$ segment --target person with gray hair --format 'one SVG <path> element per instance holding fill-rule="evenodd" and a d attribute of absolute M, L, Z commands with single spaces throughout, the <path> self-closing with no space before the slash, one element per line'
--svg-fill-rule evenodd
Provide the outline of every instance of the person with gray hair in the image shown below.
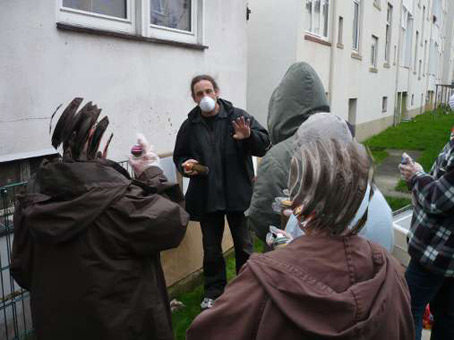
<path fill-rule="evenodd" d="M 392 212 L 386 200 L 375 184 L 371 181 L 370 185 L 371 193 L 370 197 L 364 197 L 352 222 L 357 222 L 363 215 L 367 208 L 367 218 L 365 218 L 364 225 L 359 232 L 360 236 L 379 244 L 392 253 L 394 241 L 394 232 L 392 218 Z M 344 142 L 352 141 L 353 137 L 349 127 L 343 119 L 330 113 L 318 113 L 308 119 L 305 123 L 301 125 L 297 132 L 297 138 L 296 142 L 299 147 L 309 142 L 318 138 L 318 133 L 322 132 L 326 136 L 338 139 Z M 292 214 L 285 228 L 287 239 L 286 243 L 292 239 L 304 235 L 304 231 L 299 227 L 297 218 Z M 320 124 L 328 128 L 321 132 L 318 127 Z M 329 124 L 331 120 L 337 120 L 337 124 Z M 271 240 L 271 247 L 276 240 L 276 237 Z M 283 244 L 282 239 L 279 243 Z M 352 224 L 348 227 L 352 227 L 353 223 Z"/>
<path fill-rule="evenodd" d="M 301 128 L 297 137 L 297 148 L 292 158 L 288 183 L 293 212 L 307 236 L 297 238 L 285 247 L 271 252 L 251 256 L 239 275 L 227 288 L 212 309 L 198 316 L 189 329 L 187 335 L 187 340 L 222 339 L 250 340 L 293 339 L 390 339 L 413 340 L 414 332 L 410 311 L 410 297 L 400 264 L 382 247 L 357 235 L 363 225 L 368 208 L 356 222 L 354 217 L 363 200 L 369 201 L 372 192 L 371 179 L 371 160 L 365 148 L 353 139 L 344 139 L 334 132 L 344 128 L 345 122 L 334 115 L 313 115 L 313 128 Z"/>
<path fill-rule="evenodd" d="M 317 73 L 308 63 L 298 62 L 290 66 L 279 85 L 274 91 L 269 101 L 268 128 L 273 146 L 262 159 L 258 168 L 250 206 L 246 212 L 249 226 L 261 240 L 268 242 L 267 234 L 270 230 L 270 225 L 285 228 L 282 224 L 281 217 L 270 208 L 277 197 L 284 196 L 284 191 L 287 187 L 290 162 L 298 136 L 298 130 L 310 123 L 312 118 L 317 115 L 334 115 L 328 113 L 330 109 L 322 82 Z M 381 245 L 391 252 L 393 245 L 392 211 L 379 189 L 375 187 L 374 194 L 371 200 L 367 223 L 362 230 L 361 235 Z M 343 125 L 338 123 L 339 131 L 323 131 L 323 133 L 351 141 L 354 137 L 354 129 L 341 118 L 336 116 L 338 121 L 343 121 Z M 297 225 L 295 217 L 291 215 L 288 227 L 293 237 L 300 237 L 303 233 Z M 304 129 L 308 139 L 312 138 L 310 127 Z M 364 210 L 366 206 L 362 205 L 360 211 Z M 277 230 L 280 234 L 283 230 Z"/>

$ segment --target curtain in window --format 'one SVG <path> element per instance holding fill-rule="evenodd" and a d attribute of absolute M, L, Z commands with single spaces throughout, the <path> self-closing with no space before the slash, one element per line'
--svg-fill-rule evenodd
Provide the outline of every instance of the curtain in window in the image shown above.
<path fill-rule="evenodd" d="M 121 18 L 127 18 L 127 0 L 63 0 L 63 6 L 69 8 L 106 15 Z"/>
<path fill-rule="evenodd" d="M 150 20 L 151 24 L 186 31 L 192 31 L 191 19 L 191 14 L 192 0 L 151 0 L 151 6 Z"/>

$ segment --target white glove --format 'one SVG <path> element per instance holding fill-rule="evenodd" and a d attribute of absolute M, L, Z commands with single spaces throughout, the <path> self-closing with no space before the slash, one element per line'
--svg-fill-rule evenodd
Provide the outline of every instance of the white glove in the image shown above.
<path fill-rule="evenodd" d="M 139 156 L 129 155 L 129 163 L 133 169 L 136 177 L 139 177 L 143 172 L 146 169 L 153 166 L 161 168 L 160 163 L 160 158 L 154 150 L 153 146 L 149 144 L 147 140 L 144 135 L 139 133 L 137 136 L 137 144 L 141 146 L 142 150 L 142 154 Z"/>
<path fill-rule="evenodd" d="M 290 242 L 293 240 L 293 237 L 287 232 L 276 227 L 272 226 L 270 226 L 269 231 L 266 236 L 266 244 L 273 249 L 284 247 Z"/>

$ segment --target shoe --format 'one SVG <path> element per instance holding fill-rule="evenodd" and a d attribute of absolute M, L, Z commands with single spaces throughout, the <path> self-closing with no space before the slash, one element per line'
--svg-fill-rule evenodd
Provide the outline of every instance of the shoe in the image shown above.
<path fill-rule="evenodd" d="M 200 306 L 202 310 L 202 311 L 208 309 L 212 308 L 214 304 L 214 299 L 208 298 L 204 298 Z"/>

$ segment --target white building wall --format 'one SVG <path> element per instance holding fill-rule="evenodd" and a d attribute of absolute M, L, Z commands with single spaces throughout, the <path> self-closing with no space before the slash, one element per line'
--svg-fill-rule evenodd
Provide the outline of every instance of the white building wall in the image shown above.
<path fill-rule="evenodd" d="M 359 138 L 363 138 L 376 133 L 390 125 L 395 121 L 420 113 L 425 110 L 427 91 L 435 91 L 435 84 L 440 81 L 441 67 L 437 64 L 433 75 L 428 75 L 430 63 L 440 63 L 442 42 L 446 40 L 440 28 L 449 16 L 446 10 L 448 1 L 444 0 L 380 0 L 377 7 L 372 0 L 362 0 L 361 33 L 359 54 L 352 53 L 353 33 L 353 0 L 330 1 L 329 35 L 327 39 L 313 39 L 314 35 L 306 32 L 308 25 L 305 15 L 306 1 L 299 1 L 289 9 L 285 22 L 292 22 L 285 29 L 292 38 L 281 42 L 290 44 L 295 34 L 292 30 L 296 21 L 297 46 L 296 61 L 305 61 L 311 64 L 320 76 L 329 95 L 332 112 L 349 119 L 349 99 L 357 99 L 356 117 L 349 120 L 358 127 Z M 282 36 L 282 29 L 279 25 L 284 9 L 276 8 L 263 4 L 271 1 L 249 0 L 250 6 L 258 16 L 267 16 L 266 29 L 262 18 L 255 18 L 249 22 L 249 41 L 268 40 L 266 49 L 256 44 L 249 44 L 249 71 L 255 60 L 250 55 L 261 56 L 261 63 L 273 65 L 272 61 L 279 57 L 281 49 L 274 49 L 275 42 L 269 38 L 269 31 L 278 30 Z M 248 92 L 248 108 L 254 109 L 259 98 L 261 102 L 267 104 L 269 96 L 279 81 L 278 75 L 286 71 L 287 63 L 275 64 L 273 80 L 266 83 L 266 78 L 261 78 L 259 86 L 267 91 L 258 90 L 254 93 Z M 393 6 L 392 32 L 389 64 L 385 62 L 386 20 L 388 2 Z M 371 53 L 372 35 L 379 39 L 377 68 L 371 68 Z M 404 5 L 411 15 L 412 20 L 408 27 L 408 39 L 404 33 L 401 24 Z M 433 24 L 434 1 L 440 1 L 442 17 Z M 338 31 L 339 15 L 343 18 L 342 46 L 338 44 Z M 439 46 L 436 56 L 430 60 L 430 49 L 431 43 Z M 256 86 L 254 77 L 249 77 L 249 89 Z M 387 97 L 387 109 L 382 110 L 383 97 Z M 442 55 L 451 53 L 446 48 Z M 419 60 L 421 60 L 421 73 L 419 73 Z M 294 52 L 290 45 L 285 48 Z M 285 69 L 276 69 L 285 65 Z M 402 99 L 406 93 L 406 102 Z M 416 42 L 416 31 L 419 37 Z M 277 18 L 275 23 L 272 18 Z"/>
<path fill-rule="evenodd" d="M 0 120 L 0 159 L 13 159 L 25 153 L 31 155 L 49 151 L 50 139 L 48 134 L 50 115 L 60 103 L 67 104 L 73 97 L 80 96 L 93 101 L 108 115 L 111 122 L 109 129 L 115 133 L 110 149 L 110 157 L 116 160 L 125 160 L 128 154 L 131 144 L 135 142 L 135 131 L 142 131 L 156 147 L 159 153 L 172 152 L 176 133 L 189 110 L 194 106 L 190 94 L 189 84 L 192 77 L 201 73 L 211 73 L 218 81 L 222 95 L 239 107 L 245 107 L 247 73 L 246 0 L 227 1 L 219 0 L 204 1 L 204 43 L 209 49 L 202 50 L 74 32 L 56 29 L 56 0 L 31 1 L 0 1 Z"/>
<path fill-rule="evenodd" d="M 301 12 L 301 0 L 249 0 L 248 5 L 251 11 L 250 19 L 247 26 L 248 34 L 248 47 L 247 110 L 262 124 L 266 127 L 269 100 L 272 93 L 281 80 L 286 71 L 297 59 L 297 51 L 299 18 L 296 14 Z"/>

